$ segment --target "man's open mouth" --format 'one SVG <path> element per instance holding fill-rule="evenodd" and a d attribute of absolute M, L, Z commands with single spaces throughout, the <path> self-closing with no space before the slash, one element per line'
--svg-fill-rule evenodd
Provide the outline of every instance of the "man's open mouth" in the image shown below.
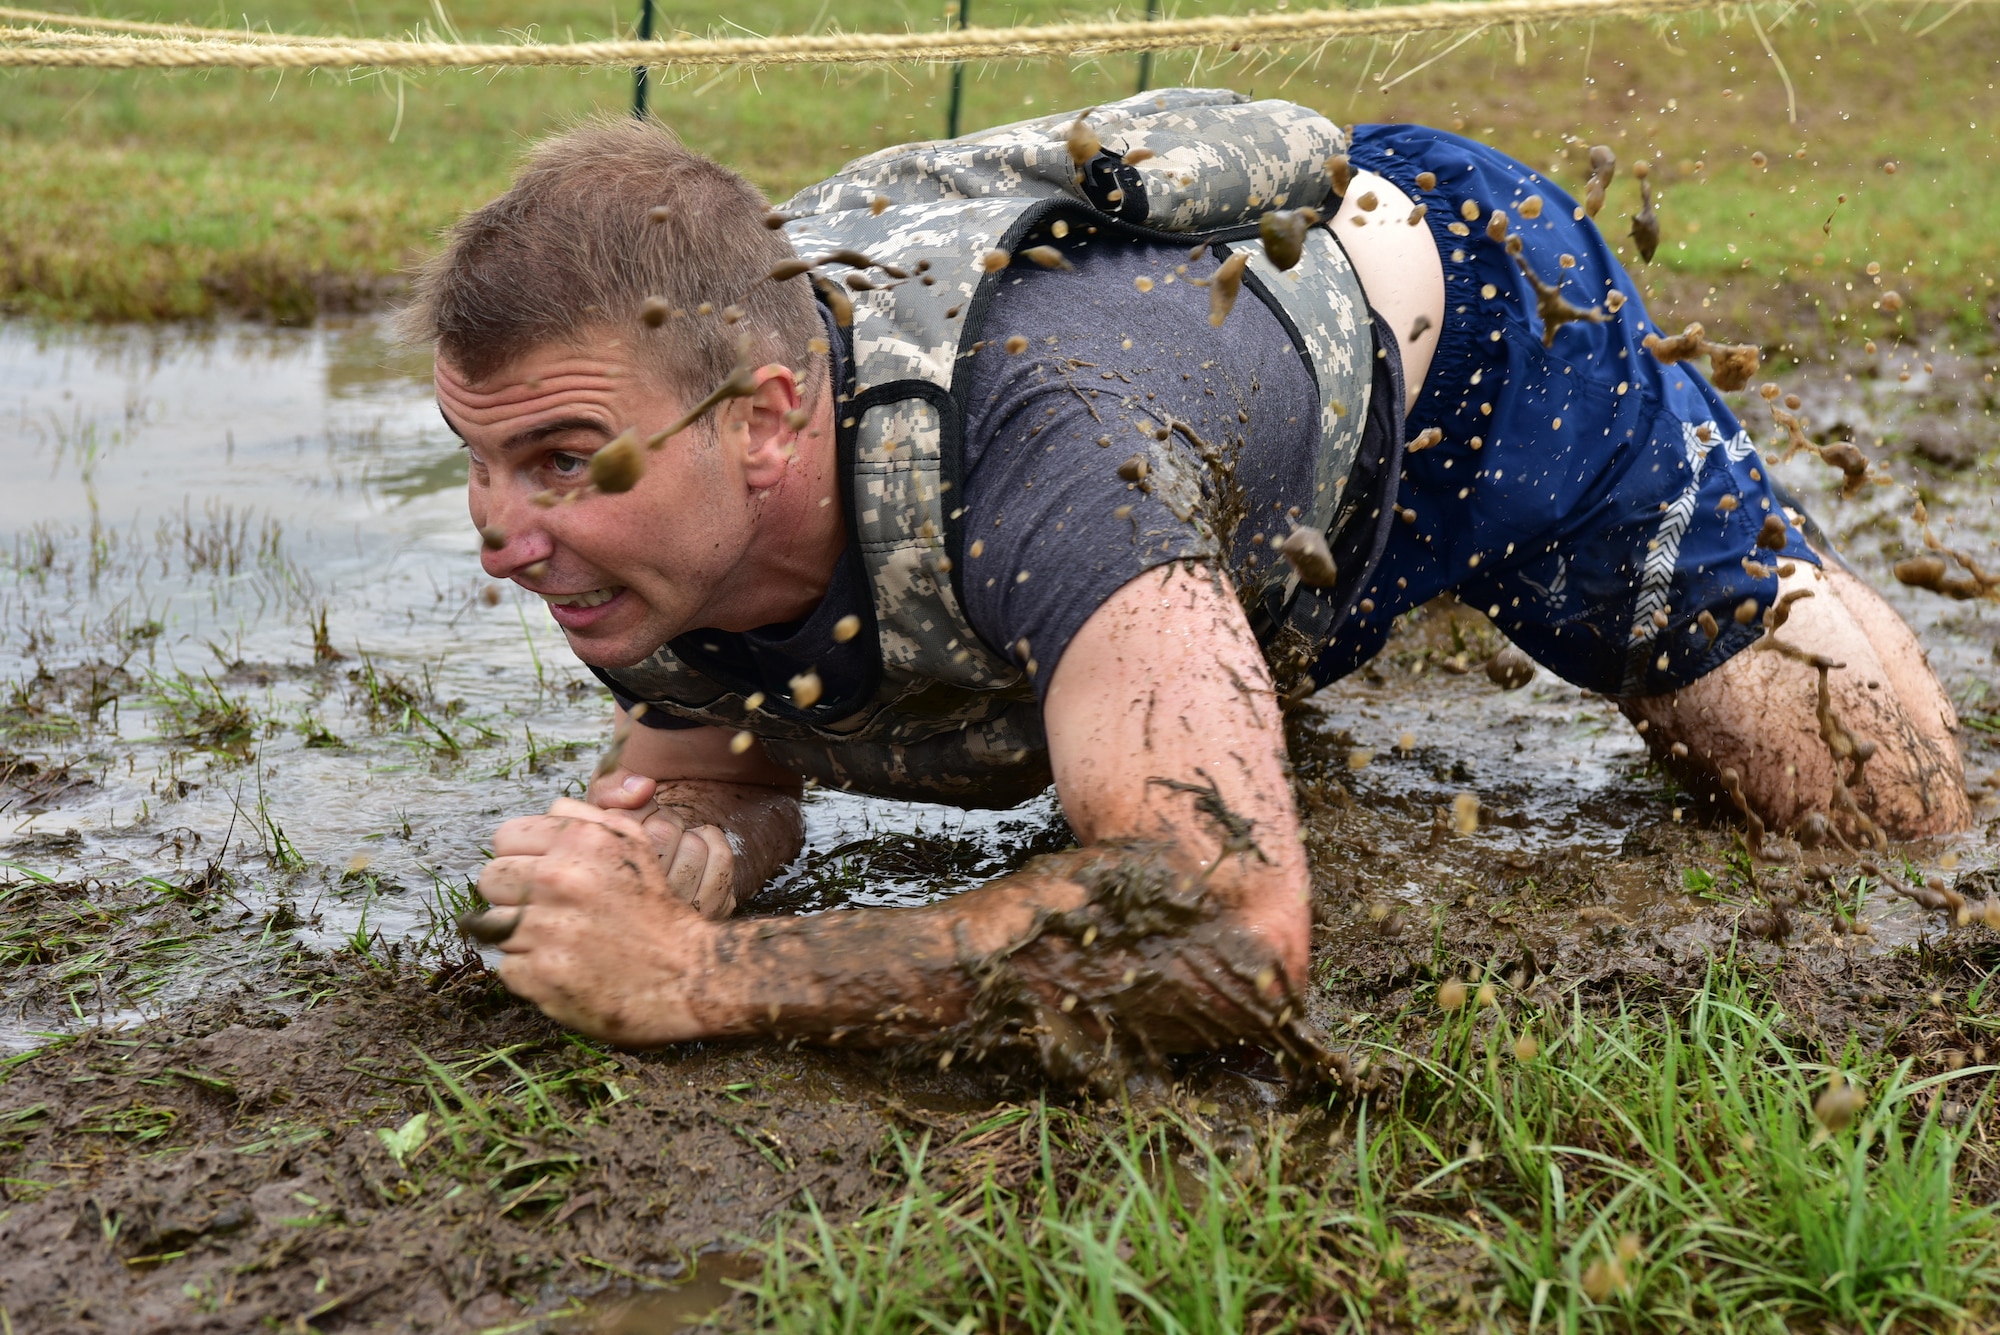
<path fill-rule="evenodd" d="M 555 606 L 590 608 L 606 603 L 623 591 L 622 587 L 613 586 L 586 591 L 574 594 L 559 594 L 538 593 L 549 604 Z"/>

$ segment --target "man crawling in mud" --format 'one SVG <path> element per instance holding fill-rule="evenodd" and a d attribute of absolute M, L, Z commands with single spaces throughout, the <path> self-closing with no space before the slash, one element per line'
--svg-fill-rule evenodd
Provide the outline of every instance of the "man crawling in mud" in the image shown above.
<path fill-rule="evenodd" d="M 1478 143 L 1419 126 L 1361 126 L 1351 139 L 1303 108 L 1179 89 L 1091 112 L 872 156 L 771 214 L 754 188 L 648 123 L 594 123 L 540 145 L 509 192 L 463 220 L 421 279 L 409 327 L 434 346 L 438 404 L 470 454 L 469 499 L 487 573 L 535 592 L 617 699 L 621 743 L 580 800 L 503 824 L 479 884 L 506 985 L 564 1024 L 626 1046 L 735 1035 L 932 1046 L 940 1058 L 1021 1044 L 1049 1067 L 1087 1074 L 1103 1054 L 1284 1041 L 1307 965 L 1310 875 L 1288 778 L 1284 710 L 1379 652 L 1398 614 L 1453 592 L 1559 677 L 1616 699 L 1675 777 L 1782 831 L 1812 825 L 1852 840 L 1940 833 L 1969 822 L 1952 710 L 1912 634 L 1791 509 L 1728 407 L 1689 363 L 1662 361 L 1637 291 L 1593 217 L 1550 181 Z M 930 907 L 733 918 L 800 850 L 806 784 L 975 806 L 1012 806 L 1052 781 L 1079 846 Z"/>

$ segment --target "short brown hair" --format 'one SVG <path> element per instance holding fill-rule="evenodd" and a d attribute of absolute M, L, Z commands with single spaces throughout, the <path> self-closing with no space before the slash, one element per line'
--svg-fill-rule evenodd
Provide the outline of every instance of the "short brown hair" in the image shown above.
<path fill-rule="evenodd" d="M 571 341 L 599 328 L 629 336 L 669 389 L 698 398 L 727 376 L 738 358 L 738 339 L 748 332 L 758 363 L 783 362 L 794 367 L 809 398 L 822 360 L 808 346 L 823 330 L 807 281 L 766 282 L 766 273 L 794 253 L 784 234 L 764 227 L 767 201 L 751 183 L 688 148 L 658 122 L 604 116 L 537 143 L 508 191 L 460 220 L 417 276 L 413 301 L 401 312 L 401 330 L 412 342 L 429 342 L 461 374 L 477 382 L 537 348 Z M 648 299 L 657 297 L 675 314 L 655 330 L 641 320 Z M 722 315 L 731 305 L 745 313 L 732 325 Z"/>

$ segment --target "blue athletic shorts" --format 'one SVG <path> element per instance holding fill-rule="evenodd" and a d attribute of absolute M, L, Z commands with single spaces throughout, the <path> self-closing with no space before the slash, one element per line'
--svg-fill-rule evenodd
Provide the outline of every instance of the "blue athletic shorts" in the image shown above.
<path fill-rule="evenodd" d="M 1533 170 L 1479 143 L 1418 125 L 1359 126 L 1349 156 L 1354 168 L 1380 174 L 1429 207 L 1426 220 L 1444 260 L 1447 311 L 1425 387 L 1406 424 L 1406 439 L 1440 427 L 1442 443 L 1405 456 L 1397 502 L 1410 522 L 1397 522 L 1367 597 L 1373 607 L 1350 617 L 1314 668 L 1322 683 L 1350 672 L 1380 651 L 1396 615 L 1448 591 L 1487 614 L 1523 650 L 1568 682 L 1609 695 L 1647 695 L 1676 690 L 1715 668 L 1756 639 L 1760 625 L 1739 626 L 1734 614 L 1746 598 L 1766 606 L 1776 595 L 1776 577 L 1748 574 L 1744 559 L 1775 560 L 1755 544 L 1766 515 L 1784 513 L 1764 463 L 1718 394 L 1690 364 L 1662 365 L 1641 343 L 1654 325 L 1607 239 L 1567 193 Z M 1566 322 L 1545 350 L 1534 290 L 1485 224 L 1493 208 L 1504 208 L 1529 264 L 1575 306 L 1601 309 L 1614 288 L 1626 303 L 1603 323 Z M 1817 563 L 1797 527 L 1789 524 L 1785 557 Z M 1630 180 L 1619 180 L 1607 220 L 1637 203 Z M 1520 204 L 1532 194 L 1543 200 L 1539 218 L 1522 219 Z M 1706 610 L 1722 631 L 1712 644 L 1696 622 Z M 1427 191 L 1416 180 L 1426 171 L 1437 179 Z"/>

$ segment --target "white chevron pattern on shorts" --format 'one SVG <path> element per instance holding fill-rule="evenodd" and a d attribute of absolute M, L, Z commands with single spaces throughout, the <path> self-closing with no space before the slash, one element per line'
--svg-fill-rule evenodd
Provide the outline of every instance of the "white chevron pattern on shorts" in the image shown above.
<path fill-rule="evenodd" d="M 1691 477 L 1686 489 L 1669 504 L 1643 562 L 1640 588 L 1635 602 L 1623 691 L 1634 694 L 1640 686 L 1658 629 L 1652 621 L 1653 613 L 1665 607 L 1680 548 L 1702 486 L 1701 475 L 1710 452 L 1720 443 L 1732 465 L 1750 454 L 1755 446 L 1748 432 L 1740 429 L 1734 437 L 1720 442 L 1719 427 L 1713 420 L 1699 424 L 1683 422 L 1683 452 Z M 1711 440 L 1704 442 L 1698 433 L 1705 425 Z"/>

